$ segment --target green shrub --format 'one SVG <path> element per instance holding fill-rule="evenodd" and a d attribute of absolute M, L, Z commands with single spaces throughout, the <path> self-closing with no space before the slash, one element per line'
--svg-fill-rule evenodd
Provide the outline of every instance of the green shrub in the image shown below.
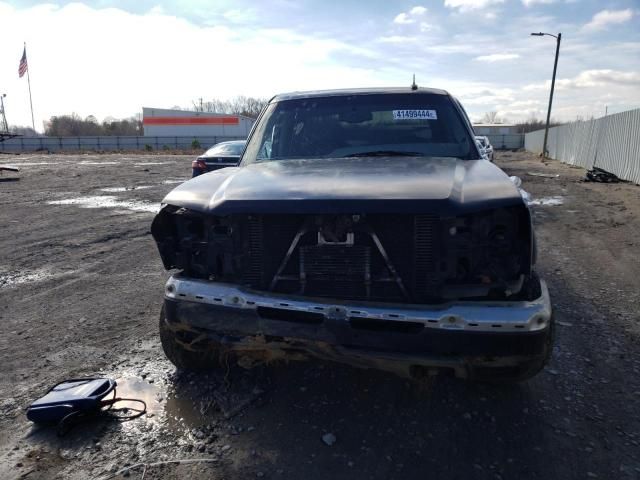
<path fill-rule="evenodd" d="M 200 149 L 201 147 L 201 146 L 200 142 L 196 139 L 195 138 L 192 142 L 191 147 L 192 145 L 192 149 Z"/>
<path fill-rule="evenodd" d="M 147 151 L 152 151 L 153 149 L 153 147 L 149 144 L 145 144 L 144 148 L 146 152 Z"/>

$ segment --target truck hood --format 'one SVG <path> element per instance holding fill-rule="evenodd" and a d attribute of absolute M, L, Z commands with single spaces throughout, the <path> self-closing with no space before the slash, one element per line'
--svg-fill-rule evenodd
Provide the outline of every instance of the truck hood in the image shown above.
<path fill-rule="evenodd" d="M 422 213 L 457 214 L 524 203 L 516 187 L 501 169 L 487 160 L 463 160 L 447 157 L 369 157 L 363 158 L 315 159 L 269 161 L 254 163 L 246 166 L 226 168 L 198 176 L 174 189 L 164 198 L 163 203 L 211 214 L 222 215 L 237 213 L 400 213 Z"/>

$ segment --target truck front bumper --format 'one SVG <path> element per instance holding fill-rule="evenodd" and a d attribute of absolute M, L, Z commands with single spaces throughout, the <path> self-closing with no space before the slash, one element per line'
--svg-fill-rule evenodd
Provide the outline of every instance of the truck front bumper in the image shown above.
<path fill-rule="evenodd" d="M 553 322 L 551 305 L 547 285 L 541 282 L 542 295 L 534 301 L 501 302 L 495 301 L 453 302 L 440 305 L 416 305 L 342 301 L 280 295 L 243 289 L 235 285 L 190 279 L 175 275 L 168 280 L 165 289 L 165 321 L 184 347 L 193 350 L 215 347 L 235 352 L 254 361 L 275 359 L 281 357 L 312 356 L 367 368 L 372 367 L 412 376 L 444 369 L 452 370 L 458 377 L 468 377 L 471 370 L 480 368 L 511 369 L 534 365 L 543 366 L 550 352 Z"/>

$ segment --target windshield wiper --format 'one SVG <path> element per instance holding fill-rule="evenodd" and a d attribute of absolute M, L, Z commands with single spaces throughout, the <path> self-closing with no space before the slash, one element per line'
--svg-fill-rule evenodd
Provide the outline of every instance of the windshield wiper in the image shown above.
<path fill-rule="evenodd" d="M 420 156 L 425 156 L 425 154 L 418 152 L 397 151 L 391 150 L 376 150 L 374 151 L 362 152 L 350 154 L 344 156 L 341 158 L 358 157 L 378 157 L 407 156 L 411 157 Z"/>

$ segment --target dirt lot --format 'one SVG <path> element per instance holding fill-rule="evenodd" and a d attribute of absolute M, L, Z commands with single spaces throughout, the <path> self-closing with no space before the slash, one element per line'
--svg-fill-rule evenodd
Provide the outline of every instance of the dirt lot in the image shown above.
<path fill-rule="evenodd" d="M 148 230 L 155 208 L 172 186 L 188 177 L 191 157 L 143 155 L 30 155 L 0 157 L 0 163 L 21 165 L 20 180 L 0 180 L 0 478 L 177 478 L 206 476 L 210 478 L 368 479 L 411 478 L 448 479 L 640 479 L 640 186 L 582 183 L 584 171 L 554 162 L 545 164 L 527 153 L 502 153 L 496 161 L 511 175 L 518 175 L 533 198 L 539 248 L 539 270 L 549 283 L 559 327 L 552 363 L 536 378 L 519 386 L 497 388 L 440 377 L 428 385 L 414 385 L 388 374 L 320 363 L 276 365 L 246 372 L 236 369 L 204 375 L 177 374 L 160 350 L 156 324 L 166 277 Z M 145 417 L 126 423 L 97 419 L 75 428 L 59 439 L 52 429 L 31 427 L 22 409 L 58 380 L 99 374 L 119 379 L 119 394 L 147 399 L 150 411 Z M 192 463 L 153 464 L 182 458 L 204 460 Z M 331 446 L 322 441 L 330 432 L 336 439 Z M 246 408 L 230 418 L 224 416 L 246 404 Z M 528 175 L 541 172 L 552 177 Z"/>

